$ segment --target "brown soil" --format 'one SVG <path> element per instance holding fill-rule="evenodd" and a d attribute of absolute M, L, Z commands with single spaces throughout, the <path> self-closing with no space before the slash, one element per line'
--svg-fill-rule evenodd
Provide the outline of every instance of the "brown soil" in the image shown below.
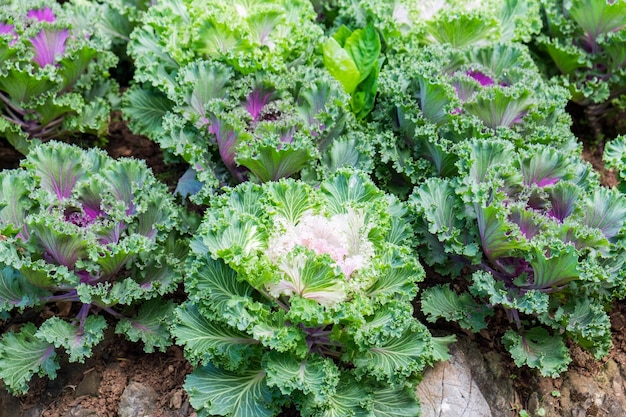
<path fill-rule="evenodd" d="M 95 350 L 93 356 L 83 364 L 70 364 L 64 360 L 56 380 L 34 377 L 28 394 L 19 398 L 16 406 L 22 410 L 10 415 L 37 415 L 43 417 L 68 417 L 93 414 L 81 414 L 79 410 L 93 410 L 100 417 L 113 417 L 117 415 L 118 405 L 123 392 L 131 381 L 138 382 L 153 388 L 157 394 L 157 403 L 159 410 L 151 417 L 195 417 L 183 388 L 184 379 L 193 369 L 185 359 L 181 347 L 172 346 L 165 352 L 145 354 L 139 344 L 127 342 L 122 336 L 110 333 Z M 160 149 L 155 143 L 144 137 L 132 134 L 116 113 L 111 125 L 105 148 L 112 157 L 133 157 L 144 159 L 159 178 L 173 188 L 186 168 L 185 164 L 166 164 Z M 614 346 L 608 357 L 626 368 L 626 302 L 621 302 L 615 306 L 611 315 L 612 320 Z M 525 406 L 538 381 L 536 375 L 528 369 L 519 369 L 511 361 L 510 366 L 511 375 L 516 375 L 515 381 L 521 407 Z M 583 155 L 600 174 L 604 184 L 611 186 L 617 183 L 614 173 L 603 168 L 600 147 L 587 143 Z M 589 354 L 576 347 L 572 347 L 573 362 L 571 366 L 583 369 L 590 373 L 602 366 L 603 361 L 597 361 Z M 4 141 L 0 141 L 0 168 L 14 168 L 18 166 L 21 155 L 15 151 Z M 497 328 L 474 336 L 485 350 L 495 349 L 503 353 Z M 562 380 L 542 380 L 542 384 L 551 384 L 558 390 Z M 432 329 L 436 332 L 442 330 L 449 331 L 455 327 L 446 325 L 446 329 Z M 283 415 L 299 415 L 293 409 Z"/>

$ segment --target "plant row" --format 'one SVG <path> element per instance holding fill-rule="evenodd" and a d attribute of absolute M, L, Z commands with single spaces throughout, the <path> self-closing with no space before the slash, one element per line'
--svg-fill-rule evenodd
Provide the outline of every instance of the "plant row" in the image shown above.
<path fill-rule="evenodd" d="M 274 416 L 290 405 L 306 416 L 416 416 L 421 413 L 414 391 L 426 366 L 448 358 L 447 346 L 455 337 L 433 337 L 414 307 L 430 322 L 446 319 L 477 333 L 503 315 L 510 323 L 501 340 L 518 366 L 530 366 L 546 376 L 558 376 L 570 364 L 569 345 L 577 344 L 601 359 L 612 347 L 608 312 L 613 302 L 626 296 L 623 264 L 626 257 L 626 200 L 623 187 L 607 188 L 583 157 L 566 106 L 573 101 L 584 108 L 590 137 L 602 138 L 604 122 L 622 111 L 626 90 L 626 1 L 618 0 L 395 1 L 221 0 L 99 1 L 77 0 L 60 3 L 31 0 L 0 5 L 0 135 L 25 156 L 19 168 L 0 172 L 0 314 L 4 332 L 0 340 L 0 378 L 11 393 L 24 394 L 34 374 L 55 378 L 62 350 L 72 363 L 85 361 L 110 328 L 151 352 L 178 343 L 195 369 L 184 385 L 198 416 Z M 114 110 L 120 110 L 131 129 L 157 143 L 167 160 L 189 164 L 172 193 L 141 160 L 111 157 L 98 148 Z M 626 175 L 626 137 L 606 142 L 605 163 Z"/>

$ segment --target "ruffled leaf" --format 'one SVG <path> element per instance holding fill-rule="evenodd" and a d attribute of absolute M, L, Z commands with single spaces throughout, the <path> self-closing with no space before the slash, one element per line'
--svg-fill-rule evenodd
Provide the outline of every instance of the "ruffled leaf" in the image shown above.
<path fill-rule="evenodd" d="M 242 332 L 216 320 L 209 320 L 198 312 L 193 305 L 186 304 L 176 310 L 177 324 L 173 329 L 172 333 L 178 344 L 183 345 L 188 358 L 193 362 L 205 365 L 209 363 L 219 364 L 227 370 L 236 370 L 254 360 L 261 350 L 254 347 L 259 345 L 259 341 Z"/>
<path fill-rule="evenodd" d="M 118 334 L 123 334 L 132 342 L 142 341 L 145 353 L 152 353 L 157 349 L 163 352 L 171 345 L 170 327 L 175 306 L 173 302 L 164 302 L 158 299 L 154 299 L 146 302 L 142 305 L 138 313 L 134 317 L 122 319 L 117 325 L 115 331 Z"/>
<path fill-rule="evenodd" d="M 494 314 L 493 312 L 485 306 L 478 303 L 467 293 L 458 294 L 451 289 L 449 285 L 444 286 L 438 286 L 424 290 L 421 303 L 422 311 L 427 317 L 428 321 L 434 322 L 440 318 L 444 318 L 445 320 L 458 322 L 464 328 L 470 329 L 475 332 L 487 328 L 486 318 Z"/>
<path fill-rule="evenodd" d="M 571 361 L 568 350 L 560 337 L 550 335 L 548 331 L 540 327 L 534 327 L 521 335 L 511 330 L 507 331 L 503 337 L 503 342 L 505 346 L 511 354 L 517 366 L 521 366 L 526 365 L 532 368 L 538 369 L 543 376 L 556 378 L 561 373 L 567 369 L 568 365 Z"/>
<path fill-rule="evenodd" d="M 85 359 L 91 356 L 93 347 L 104 339 L 104 331 L 107 326 L 106 320 L 101 316 L 90 316 L 79 326 L 65 321 L 58 317 L 54 317 L 50 318 L 43 323 L 37 331 L 36 336 L 50 343 L 54 344 L 56 348 L 63 347 L 69 355 L 70 362 L 79 362 L 83 363 Z"/>
<path fill-rule="evenodd" d="M 17 333 L 11 331 L 3 335 L 0 341 L 0 377 L 9 391 L 15 395 L 24 394 L 28 389 L 28 383 L 34 374 L 56 378 L 56 372 L 60 367 L 56 359 L 56 354 L 52 344 L 40 339 L 35 335 L 36 329 L 32 323 L 28 323 Z"/>
<path fill-rule="evenodd" d="M 223 371 L 210 364 L 205 366 L 197 369 L 187 377 L 184 387 L 189 395 L 191 405 L 199 413 L 199 417 L 206 417 L 213 415 L 240 417 L 256 416 L 261 417 L 272 417 L 278 414 L 281 406 L 280 393 L 277 388 L 267 387 L 265 370 L 252 368 L 239 373 Z"/>

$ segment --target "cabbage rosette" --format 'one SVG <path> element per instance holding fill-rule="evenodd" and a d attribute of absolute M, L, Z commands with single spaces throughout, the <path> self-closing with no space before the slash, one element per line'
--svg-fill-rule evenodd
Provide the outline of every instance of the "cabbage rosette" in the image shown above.
<path fill-rule="evenodd" d="M 341 170 L 316 188 L 299 181 L 289 179 L 261 184 L 244 183 L 213 200 L 193 241 L 186 285 L 191 300 L 177 310 L 178 321 L 172 329 L 178 343 L 184 346 L 187 357 L 200 367 L 189 376 L 185 385 L 192 405 L 200 415 L 240 415 L 273 416 L 285 405 L 293 404 L 305 415 L 349 415 L 353 413 L 402 409 L 405 415 L 418 415 L 419 409 L 413 390 L 424 366 L 435 358 L 434 342 L 428 330 L 413 317 L 412 301 L 418 290 L 416 283 L 424 279 L 424 272 L 412 250 L 412 231 L 403 207 L 397 200 L 378 190 L 365 174 Z"/>
<path fill-rule="evenodd" d="M 117 321 L 116 331 L 132 341 L 142 340 L 145 351 L 164 350 L 171 343 L 166 323 L 174 304 L 160 297 L 175 290 L 181 279 L 179 261 L 187 249 L 178 237 L 179 211 L 165 185 L 158 182 L 143 162 L 131 159 L 112 160 L 104 151 L 93 149 L 88 151 L 59 142 L 49 142 L 32 148 L 20 169 L 0 172 L 0 260 L 4 267 L 0 273 L 0 313 L 23 313 L 25 318 L 35 309 L 43 310 L 41 324 L 27 323 L 19 331 L 6 333 L 0 341 L 0 377 L 11 392 L 26 392 L 28 380 L 36 373 L 54 378 L 59 367 L 54 348 L 64 348 L 71 362 L 82 362 L 91 355 L 92 347 L 103 340 L 108 315 Z"/>
<path fill-rule="evenodd" d="M 66 2 L 62 5 L 52 2 L 40 0 L 4 1 L 0 7 L 0 137 L 6 138 L 10 144 L 23 154 L 27 153 L 32 143 L 64 139 L 85 134 L 104 137 L 108 130 L 111 108 L 117 104 L 118 84 L 109 78 L 109 69 L 117 64 L 117 58 L 110 50 L 110 41 L 95 28 L 98 16 L 92 12 L 93 7 L 77 2 Z"/>
<path fill-rule="evenodd" d="M 544 145 L 535 145 L 526 150 L 516 150 L 512 144 L 502 140 L 484 141 L 472 140 L 457 148 L 459 174 L 451 178 L 431 178 L 415 189 L 408 203 L 417 218 L 416 230 L 421 237 L 420 254 L 427 263 L 452 280 L 465 279 L 469 285 L 465 291 L 458 291 L 459 285 L 440 285 L 424 290 L 421 308 L 431 322 L 441 318 L 458 322 L 463 327 L 477 332 L 489 325 L 489 319 L 499 308 L 505 312 L 513 328 L 505 333 L 503 342 L 517 364 L 536 368 L 545 376 L 556 376 L 566 370 L 571 359 L 565 342 L 568 338 L 601 359 L 611 348 L 611 324 L 607 313 L 613 301 L 624 292 L 624 237 L 626 221 L 626 198 L 617 190 L 602 187 L 590 166 L 578 157 Z"/>

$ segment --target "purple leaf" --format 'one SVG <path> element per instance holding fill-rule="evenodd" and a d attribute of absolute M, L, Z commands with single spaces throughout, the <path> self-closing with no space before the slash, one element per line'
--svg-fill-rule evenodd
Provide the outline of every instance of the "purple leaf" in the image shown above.
<path fill-rule="evenodd" d="M 466 72 L 467 75 L 476 80 L 482 85 L 480 86 L 489 86 L 494 84 L 494 80 L 492 78 L 481 72 L 476 70 L 472 70 Z"/>
<path fill-rule="evenodd" d="M 521 231 L 528 240 L 532 239 L 541 232 L 541 226 L 534 221 L 532 213 L 528 211 L 524 210 L 517 209 L 513 209 L 509 216 L 509 220 L 514 223 L 517 224 Z"/>
<path fill-rule="evenodd" d="M 222 120 L 215 116 L 211 116 L 211 122 L 209 126 L 209 131 L 214 134 L 217 143 L 220 156 L 224 164 L 234 177 L 240 182 L 243 180 L 243 175 L 237 167 L 235 160 L 235 150 L 238 143 L 239 135 L 234 129 Z"/>
<path fill-rule="evenodd" d="M 580 191 L 575 187 L 563 185 L 563 186 L 554 188 L 550 193 L 549 200 L 550 198 L 550 210 L 547 214 L 552 217 L 558 219 L 561 223 L 574 212 Z"/>
<path fill-rule="evenodd" d="M 264 106 L 274 97 L 275 91 L 267 86 L 261 84 L 257 84 L 246 98 L 244 105 L 256 123 L 260 114 Z"/>
<path fill-rule="evenodd" d="M 44 7 L 43 9 L 32 9 L 28 12 L 27 17 L 31 19 L 35 19 L 43 23 L 43 21 L 53 23 L 56 19 L 54 14 L 52 10 L 48 7 Z"/>
<path fill-rule="evenodd" d="M 0 34 L 14 34 L 14 26 L 12 25 L 0 22 Z"/>
<path fill-rule="evenodd" d="M 44 29 L 31 39 L 31 42 L 34 48 L 35 57 L 34 60 L 40 67 L 44 67 L 55 62 L 57 55 L 62 55 L 65 51 L 65 43 L 68 37 L 69 32 L 67 29 L 59 30 Z"/>

